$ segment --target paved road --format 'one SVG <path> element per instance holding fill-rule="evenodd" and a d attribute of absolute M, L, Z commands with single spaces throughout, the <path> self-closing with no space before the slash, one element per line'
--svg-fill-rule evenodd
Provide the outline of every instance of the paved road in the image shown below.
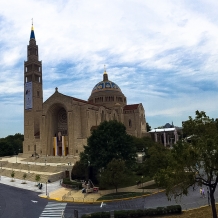
<path fill-rule="evenodd" d="M 38 197 L 38 193 L 26 190 L 13 187 L 2 184 L 0 184 L 0 217 L 3 218 L 38 218 L 47 203 L 47 199 L 42 199 Z"/>
<path fill-rule="evenodd" d="M 149 196 L 149 197 L 134 199 L 135 200 L 122 201 L 107 203 L 100 207 L 100 203 L 98 204 L 91 205 L 71 204 L 68 203 L 65 209 L 66 218 L 71 218 L 71 214 L 73 213 L 74 209 L 78 210 L 80 216 L 83 214 L 88 214 L 88 213 L 104 211 L 119 210 L 139 209 L 150 208 L 155 208 L 161 206 L 165 206 L 179 204 L 181 205 L 183 210 L 185 210 L 199 207 L 208 204 L 208 200 L 207 195 L 204 199 L 200 195 L 199 189 L 198 189 L 194 191 L 190 188 L 188 196 L 184 196 L 176 201 L 174 200 L 168 201 L 167 197 L 166 197 L 165 193 L 161 193 Z M 216 202 L 218 202 L 218 187 L 215 193 Z"/>
<path fill-rule="evenodd" d="M 164 193 L 161 193 L 147 197 L 132 200 L 107 203 L 100 207 L 100 203 L 98 204 L 79 204 L 59 202 L 49 201 L 46 199 L 39 198 L 37 192 L 21 189 L 2 184 L 0 184 L 0 218 L 38 218 L 53 217 L 60 218 L 62 213 L 64 212 L 65 218 L 69 218 L 73 217 L 74 210 L 78 210 L 80 218 L 82 214 L 84 214 L 101 211 L 121 210 L 132 209 L 139 209 L 156 207 L 161 206 L 165 206 L 175 204 L 180 204 L 184 210 L 197 207 L 208 204 L 207 198 L 201 198 L 199 193 L 199 189 L 194 192 L 191 188 L 189 195 L 184 197 L 176 203 L 175 200 L 169 201 Z M 218 188 L 215 194 L 216 202 L 218 202 Z"/>

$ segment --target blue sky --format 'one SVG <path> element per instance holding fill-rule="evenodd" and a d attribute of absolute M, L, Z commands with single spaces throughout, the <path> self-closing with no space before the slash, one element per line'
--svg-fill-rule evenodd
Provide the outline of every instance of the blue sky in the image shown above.
<path fill-rule="evenodd" d="M 218 0 L 201 0 L 197 1 L 183 0 L 154 0 L 150 1 L 140 0 L 95 0 L 91 1 L 79 0 L 18 0 L 8 0 L 0 2 L 0 110 L 1 114 L 0 125 L 0 137 L 4 137 L 10 134 L 23 133 L 23 65 L 26 58 L 26 51 L 29 41 L 31 26 L 31 18 L 35 19 L 34 24 L 36 40 L 39 47 L 39 57 L 43 65 L 43 75 L 44 101 L 58 88 L 61 93 L 85 100 L 89 98 L 92 88 L 101 80 L 105 63 L 110 80 L 117 83 L 127 98 L 128 104 L 140 103 L 144 105 L 147 122 L 154 128 L 173 121 L 174 125 L 181 126 L 181 122 L 194 115 L 196 110 L 203 110 L 211 117 L 218 118 L 218 82 L 217 78 L 218 64 L 218 21 L 217 16 Z"/>

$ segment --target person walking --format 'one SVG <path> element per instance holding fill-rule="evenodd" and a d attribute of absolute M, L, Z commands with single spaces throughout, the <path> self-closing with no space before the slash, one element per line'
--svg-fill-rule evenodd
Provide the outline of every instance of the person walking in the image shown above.
<path fill-rule="evenodd" d="M 205 192 L 203 187 L 202 189 L 202 196 L 204 199 L 205 196 Z"/>
<path fill-rule="evenodd" d="M 202 187 L 200 187 L 200 194 L 202 198 Z"/>

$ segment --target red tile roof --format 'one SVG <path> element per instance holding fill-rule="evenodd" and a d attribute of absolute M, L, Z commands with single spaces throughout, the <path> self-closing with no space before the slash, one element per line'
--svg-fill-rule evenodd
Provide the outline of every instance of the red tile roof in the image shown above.
<path fill-rule="evenodd" d="M 128 105 L 124 106 L 123 110 L 134 110 L 138 108 L 139 104 L 131 104 L 133 105 Z"/>

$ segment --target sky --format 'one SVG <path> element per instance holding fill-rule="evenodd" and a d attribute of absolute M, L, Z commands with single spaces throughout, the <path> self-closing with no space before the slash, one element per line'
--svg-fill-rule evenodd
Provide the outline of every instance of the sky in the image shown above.
<path fill-rule="evenodd" d="M 94 86 L 102 80 L 105 65 L 110 80 L 117 84 L 127 98 L 127 104 L 142 103 L 145 110 L 146 120 L 153 129 L 168 122 L 178 126 L 182 126 L 182 121 L 187 120 L 189 116 L 195 117 L 195 110 L 204 111 L 212 118 L 218 118 L 218 82 L 217 78 L 218 64 L 218 21 L 217 16 L 218 0 L 200 0 L 196 1 L 184 0 L 89 0 L 0 0 L 0 138 L 17 133 L 23 133 L 24 101 L 24 63 L 27 59 L 27 47 L 29 43 L 32 20 L 33 20 L 36 41 L 39 48 L 39 60 L 42 60 L 43 78 L 43 97 L 44 101 L 55 92 L 55 86 L 63 94 L 86 100 L 88 99 Z"/>

